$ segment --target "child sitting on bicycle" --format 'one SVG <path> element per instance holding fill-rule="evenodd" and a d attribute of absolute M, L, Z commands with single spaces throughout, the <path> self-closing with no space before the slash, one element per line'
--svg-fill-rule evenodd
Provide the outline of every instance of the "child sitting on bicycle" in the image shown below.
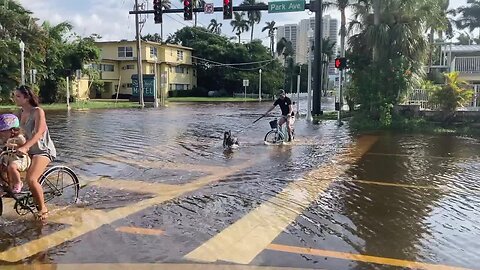
<path fill-rule="evenodd" d="M 26 171 L 30 165 L 31 161 L 27 154 L 19 155 L 15 153 L 7 153 L 1 157 L 0 164 L 2 173 L 7 173 L 9 185 L 13 193 L 18 193 L 21 191 L 23 184 L 21 180 L 20 172 Z M 0 117 L 0 140 L 2 147 L 2 151 L 9 150 L 15 150 L 22 146 L 26 143 L 26 139 L 21 130 L 18 117 L 13 114 L 2 114 Z"/>

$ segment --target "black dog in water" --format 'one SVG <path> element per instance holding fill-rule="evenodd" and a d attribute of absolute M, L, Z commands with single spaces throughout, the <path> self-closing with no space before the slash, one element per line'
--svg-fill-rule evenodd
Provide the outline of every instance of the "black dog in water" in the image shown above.
<path fill-rule="evenodd" d="M 234 137 L 231 135 L 231 131 L 225 131 L 224 134 L 223 142 L 223 146 L 224 150 L 228 150 L 235 149 L 239 147 L 238 139 Z"/>

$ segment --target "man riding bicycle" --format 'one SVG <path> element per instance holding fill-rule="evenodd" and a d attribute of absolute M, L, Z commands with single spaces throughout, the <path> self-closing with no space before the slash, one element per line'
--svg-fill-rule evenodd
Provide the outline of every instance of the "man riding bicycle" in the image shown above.
<path fill-rule="evenodd" d="M 268 114 L 271 111 L 279 104 L 282 114 L 278 123 L 280 128 L 285 122 L 287 123 L 288 139 L 289 143 L 292 139 L 292 132 L 293 128 L 292 127 L 293 125 L 291 116 L 293 111 L 291 99 L 287 97 L 284 90 L 280 89 L 278 93 L 279 97 L 274 103 L 271 107 L 264 115 Z"/>

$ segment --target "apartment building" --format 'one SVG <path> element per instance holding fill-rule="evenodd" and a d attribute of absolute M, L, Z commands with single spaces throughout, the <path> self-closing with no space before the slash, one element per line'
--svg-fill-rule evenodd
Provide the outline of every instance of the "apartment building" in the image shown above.
<path fill-rule="evenodd" d="M 283 37 L 292 42 L 293 47 L 295 52 L 295 56 L 294 58 L 296 63 L 306 64 L 308 59 L 307 60 L 308 53 L 309 41 L 308 34 L 309 30 L 314 31 L 315 27 L 315 17 L 310 17 L 312 18 L 302 20 L 297 24 L 290 24 L 278 27 L 277 34 L 277 42 Z M 337 19 L 335 19 L 328 15 L 324 15 L 323 18 L 323 38 L 327 37 L 336 42 L 338 46 L 339 23 Z M 334 62 L 332 61 L 329 66 L 329 74 L 335 74 L 336 70 L 334 66 Z M 334 52 L 337 52 L 339 46 L 334 47 Z M 312 40 L 313 44 L 313 37 Z"/>
<path fill-rule="evenodd" d="M 92 98 L 111 98 L 116 97 L 117 91 L 120 98 L 130 98 L 133 93 L 132 75 L 137 74 L 137 60 L 136 41 L 121 40 L 117 41 L 97 42 L 96 45 L 101 49 L 100 63 L 89 65 L 90 68 L 98 69 L 100 72 L 100 79 L 103 83 L 103 89 L 94 90 L 90 89 L 89 78 L 85 76 L 73 84 L 73 94 L 79 98 L 89 97 Z M 162 44 L 154 42 L 143 41 L 141 46 L 142 60 L 142 70 L 146 77 L 153 77 L 157 78 L 156 82 L 158 95 L 167 95 L 169 90 L 189 90 L 197 86 L 196 70 L 193 65 L 192 58 L 192 49 L 187 47 L 171 44 Z"/>

